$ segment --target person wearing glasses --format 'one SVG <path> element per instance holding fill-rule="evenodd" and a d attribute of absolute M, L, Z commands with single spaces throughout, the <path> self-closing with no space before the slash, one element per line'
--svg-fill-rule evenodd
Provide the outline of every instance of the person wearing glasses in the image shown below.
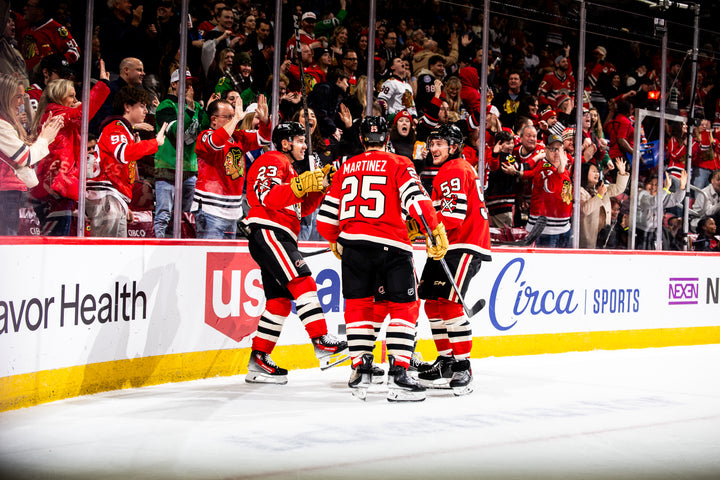
<path fill-rule="evenodd" d="M 243 186 L 246 172 L 245 165 L 245 153 L 270 145 L 271 130 L 266 98 L 260 94 L 255 112 L 260 121 L 258 130 L 250 130 L 246 131 L 239 129 L 240 124 L 249 112 L 243 108 L 242 100 L 238 99 L 234 108 L 227 100 L 216 100 L 207 107 L 210 118 L 210 128 L 200 134 L 195 148 L 198 158 L 198 176 L 191 210 L 195 216 L 197 238 L 214 239 L 232 239 L 236 238 L 237 222 L 242 214 Z"/>

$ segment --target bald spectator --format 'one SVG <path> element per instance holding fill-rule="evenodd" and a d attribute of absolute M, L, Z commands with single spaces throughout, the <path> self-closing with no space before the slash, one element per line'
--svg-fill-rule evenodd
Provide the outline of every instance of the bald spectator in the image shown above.
<path fill-rule="evenodd" d="M 108 116 L 113 114 L 113 105 L 114 97 L 121 88 L 127 85 L 142 88 L 142 83 L 145 76 L 144 65 L 142 61 L 137 58 L 131 57 L 122 60 L 119 65 L 119 75 L 116 79 L 109 82 L 110 93 L 100 109 L 90 123 L 89 128 L 92 133 L 99 135 L 102 122 Z"/>
<path fill-rule="evenodd" d="M 31 72 L 45 56 L 55 53 L 62 54 L 69 65 L 77 62 L 80 57 L 80 49 L 67 28 L 50 17 L 51 9 L 55 3 L 50 0 L 27 0 L 24 9 L 24 18 L 30 26 L 24 33 L 21 41 L 22 51 L 28 72 Z"/>

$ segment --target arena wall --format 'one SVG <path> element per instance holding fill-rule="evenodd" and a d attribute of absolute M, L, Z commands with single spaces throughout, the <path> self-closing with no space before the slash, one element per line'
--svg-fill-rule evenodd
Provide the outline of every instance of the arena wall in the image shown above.
<path fill-rule="evenodd" d="M 103 391 L 246 373 L 250 338 L 265 303 L 259 269 L 249 255 L 246 242 L 176 240 L 58 239 L 19 237 L 0 240 L 0 411 Z M 720 343 L 720 258 L 718 254 L 556 250 L 498 248 L 473 281 L 467 300 L 471 304 L 483 297 L 488 306 L 473 318 L 473 358 L 579 351 Z M 319 293 L 331 332 L 343 332 L 343 304 L 338 260 L 329 252 L 306 258 L 318 283 Z M 295 314 L 287 322 L 273 357 L 278 364 L 294 369 L 318 366 L 313 350 Z M 436 356 L 426 318 L 421 312 L 418 349 L 429 360 Z M 420 271 L 426 259 L 423 247 L 415 250 L 416 267 Z M 300 249 L 308 252 L 326 248 L 326 243 L 305 243 Z M 380 359 L 382 347 L 375 349 Z"/>

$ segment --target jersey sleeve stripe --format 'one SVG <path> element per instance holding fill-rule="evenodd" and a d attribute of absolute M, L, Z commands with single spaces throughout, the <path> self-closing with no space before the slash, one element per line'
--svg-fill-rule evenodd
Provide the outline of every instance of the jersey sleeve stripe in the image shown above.
<path fill-rule="evenodd" d="M 127 163 L 125 159 L 125 148 L 127 144 L 124 142 L 117 146 L 114 153 L 115 158 L 122 163 L 126 164 Z"/>

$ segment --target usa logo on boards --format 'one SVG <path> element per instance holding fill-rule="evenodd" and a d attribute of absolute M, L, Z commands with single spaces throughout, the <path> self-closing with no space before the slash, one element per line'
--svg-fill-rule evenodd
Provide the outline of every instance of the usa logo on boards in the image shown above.
<path fill-rule="evenodd" d="M 668 305 L 697 305 L 699 302 L 699 278 L 695 277 L 677 277 L 673 278 L 669 278 L 668 286 Z"/>
<path fill-rule="evenodd" d="M 248 253 L 214 252 L 207 252 L 205 288 L 205 323 L 238 342 L 255 332 L 262 312 L 264 308 L 264 295 L 260 271 Z"/>

